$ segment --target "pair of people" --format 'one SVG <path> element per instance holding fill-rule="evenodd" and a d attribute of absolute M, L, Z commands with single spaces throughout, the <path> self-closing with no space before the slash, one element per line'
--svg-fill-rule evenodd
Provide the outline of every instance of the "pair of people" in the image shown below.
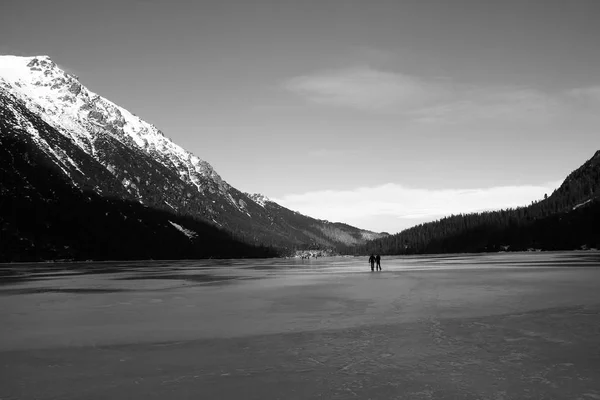
<path fill-rule="evenodd" d="M 381 271 L 381 259 L 380 255 L 378 255 L 374 256 L 372 253 L 371 256 L 369 258 L 369 262 L 371 266 L 371 270 L 374 271 L 376 267 L 378 271 Z M 375 264 L 376 262 L 376 266 L 375 268 Z"/>

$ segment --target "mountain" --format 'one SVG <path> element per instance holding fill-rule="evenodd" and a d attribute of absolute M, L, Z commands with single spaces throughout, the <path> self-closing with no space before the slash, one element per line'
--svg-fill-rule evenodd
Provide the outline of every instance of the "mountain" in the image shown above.
<path fill-rule="evenodd" d="M 0 187 L 3 201 L 14 205 L 31 195 L 18 185 L 24 185 L 36 193 L 36 203 L 48 200 L 45 208 L 58 207 L 63 196 L 67 196 L 77 210 L 88 213 L 103 201 L 119 202 L 119 207 L 126 205 L 148 213 L 155 212 L 170 218 L 178 217 L 180 229 L 171 224 L 169 228 L 173 233 L 190 232 L 209 226 L 225 234 L 230 240 L 260 248 L 271 248 L 280 253 L 311 247 L 335 249 L 362 243 L 378 234 L 349 226 L 311 218 L 284 208 L 263 196 L 243 193 L 231 186 L 206 162 L 175 144 L 154 126 L 83 86 L 77 77 L 62 70 L 47 56 L 28 57 L 0 56 L 0 91 L 1 135 L 3 154 L 0 163 L 5 174 Z M 11 215 L 4 206 L 0 212 L 3 237 L 25 235 L 36 245 L 39 226 L 29 227 L 26 235 L 19 224 L 30 211 L 13 209 Z M 53 185 L 59 186 L 54 203 L 43 196 L 52 196 L 52 188 L 39 189 L 40 181 L 33 177 L 49 175 Z M 19 251 L 8 249 L 3 242 L 5 258 Z M 87 198 L 92 202 L 86 208 L 76 202 Z M 23 161 L 29 163 L 25 174 Z M 82 229 L 87 229 L 81 218 Z"/>
<path fill-rule="evenodd" d="M 0 96 L 0 212 L 0 262 L 54 260 L 170 259 L 216 257 L 268 257 L 276 254 L 272 249 L 242 243 L 223 230 L 189 217 L 181 216 L 166 211 L 153 209 L 134 201 L 102 196 L 93 191 L 78 189 L 66 178 L 63 171 L 48 154 L 35 144 L 24 128 L 14 126 L 15 115 L 28 117 L 29 129 L 34 128 L 40 137 L 49 141 L 60 136 L 55 130 L 20 105 L 7 103 L 7 99 Z M 20 114 L 10 113 L 6 110 L 18 110 Z"/>
<path fill-rule="evenodd" d="M 434 222 L 419 225 L 393 235 L 375 240 L 357 248 L 356 252 L 365 253 L 376 252 L 384 254 L 418 254 L 496 251 L 519 251 L 531 249 L 544 250 L 565 250 L 593 248 L 600 248 L 600 151 L 598 151 L 579 168 L 568 175 L 560 187 L 544 199 L 525 207 L 489 212 L 450 216 Z"/>

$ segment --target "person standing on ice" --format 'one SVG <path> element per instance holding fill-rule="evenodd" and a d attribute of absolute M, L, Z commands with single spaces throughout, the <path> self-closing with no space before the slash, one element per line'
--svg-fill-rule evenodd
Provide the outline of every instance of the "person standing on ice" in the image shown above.
<path fill-rule="evenodd" d="M 377 270 L 381 271 L 381 258 L 379 254 L 375 256 L 375 258 Z"/>
<path fill-rule="evenodd" d="M 369 258 L 369 262 L 371 267 L 371 271 L 374 271 L 375 258 L 373 254 L 371 254 Z"/>

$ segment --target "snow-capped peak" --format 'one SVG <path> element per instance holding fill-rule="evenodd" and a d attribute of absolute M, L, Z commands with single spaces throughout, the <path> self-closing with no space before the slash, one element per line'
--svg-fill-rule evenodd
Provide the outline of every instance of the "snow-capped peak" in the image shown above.
<path fill-rule="evenodd" d="M 19 82 L 17 81 L 29 82 L 33 81 L 36 77 L 38 71 L 52 71 L 56 64 L 47 56 L 24 57 L 7 55 L 0 55 L 0 76 L 9 82 Z M 45 76 L 42 72 L 41 77 Z"/>
<path fill-rule="evenodd" d="M 220 191 L 225 192 L 230 188 L 207 162 L 188 152 L 167 138 L 153 125 L 144 121 L 127 110 L 89 90 L 79 82 L 79 78 L 64 71 L 48 56 L 23 57 L 17 56 L 0 56 L 0 86 L 24 102 L 30 110 L 39 115 L 44 121 L 53 126 L 87 153 L 96 156 L 95 143 L 99 136 L 108 134 L 125 145 L 136 148 L 150 155 L 168 168 L 177 168 L 183 181 L 194 185 L 202 193 L 202 177 L 208 178 L 216 183 Z"/>

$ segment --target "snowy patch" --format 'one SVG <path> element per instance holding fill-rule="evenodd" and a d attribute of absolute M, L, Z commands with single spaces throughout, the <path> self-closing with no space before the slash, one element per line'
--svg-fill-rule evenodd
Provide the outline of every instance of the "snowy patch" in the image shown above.
<path fill-rule="evenodd" d="M 266 203 L 271 201 L 269 198 L 259 193 L 254 194 L 246 193 L 245 194 L 252 200 L 259 205 L 264 208 Z"/>
<path fill-rule="evenodd" d="M 197 237 L 197 233 L 191 230 L 187 229 L 180 225 L 171 221 L 168 221 L 172 226 L 181 232 L 185 235 L 190 239 L 195 239 L 193 238 Z"/>
<path fill-rule="evenodd" d="M 228 198 L 232 204 L 238 211 L 242 212 L 242 210 L 238 204 L 232 196 L 231 194 L 227 193 Z"/>
<path fill-rule="evenodd" d="M 66 154 L 64 154 L 64 155 L 66 159 L 80 174 L 85 175 L 85 174 L 79 167 L 77 163 L 73 160 Z"/>
<path fill-rule="evenodd" d="M 40 136 L 36 128 L 24 117 L 22 115 L 20 112 L 10 105 L 8 105 L 9 110 L 10 109 L 17 119 L 17 123 L 22 127 L 30 134 L 34 141 L 39 142 L 41 140 Z"/>
<path fill-rule="evenodd" d="M 64 172 L 66 176 L 70 178 L 72 183 L 75 184 L 68 170 L 63 167 L 64 163 L 64 162 L 58 154 L 44 141 L 45 142 L 47 147 L 44 150 L 48 153 L 54 156 L 54 157 L 58 162 L 55 164 Z"/>
<path fill-rule="evenodd" d="M 365 240 L 372 240 L 377 239 L 381 237 L 386 236 L 379 233 L 365 231 L 361 231 L 360 234 L 362 239 Z"/>
<path fill-rule="evenodd" d="M 583 206 L 587 204 L 593 200 L 595 199 L 593 198 L 591 198 L 586 201 L 582 203 L 578 204 L 573 207 L 573 210 L 577 210 L 576 209 Z"/>

